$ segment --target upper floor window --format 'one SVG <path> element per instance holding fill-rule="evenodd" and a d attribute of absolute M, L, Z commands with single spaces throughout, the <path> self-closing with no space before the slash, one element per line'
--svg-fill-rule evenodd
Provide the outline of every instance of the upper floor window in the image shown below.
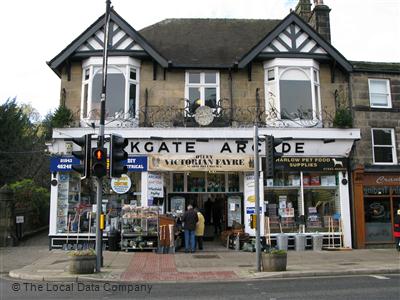
<path fill-rule="evenodd" d="M 393 129 L 375 128 L 372 131 L 373 160 L 375 164 L 397 164 L 395 141 L 394 131 Z"/>
<path fill-rule="evenodd" d="M 217 108 L 217 102 L 219 98 L 220 93 L 219 86 L 219 72 L 211 71 L 204 72 L 196 71 L 188 71 L 185 75 L 185 99 L 189 100 L 185 105 L 186 110 L 191 113 L 195 113 L 196 109 L 200 106 L 208 106 L 214 109 Z"/>
<path fill-rule="evenodd" d="M 140 62 L 128 57 L 110 57 L 108 62 L 107 79 L 106 118 L 110 119 L 117 118 L 134 118 L 138 116 L 139 74 L 140 66 Z M 99 119 L 100 113 L 101 94 L 103 73 L 102 66 L 102 58 L 98 57 L 93 57 L 83 62 L 82 96 L 81 111 L 81 118 L 94 120 Z"/>
<path fill-rule="evenodd" d="M 266 103 L 267 111 L 274 111 L 273 115 L 279 119 L 288 120 L 310 120 L 321 119 L 321 109 L 319 74 L 319 67 L 317 63 L 309 59 L 274 59 L 264 64 L 265 72 L 265 81 Z"/>
<path fill-rule="evenodd" d="M 385 79 L 368 79 L 369 87 L 370 103 L 371 107 L 382 108 L 391 108 L 391 104 L 390 85 L 389 80 Z"/>

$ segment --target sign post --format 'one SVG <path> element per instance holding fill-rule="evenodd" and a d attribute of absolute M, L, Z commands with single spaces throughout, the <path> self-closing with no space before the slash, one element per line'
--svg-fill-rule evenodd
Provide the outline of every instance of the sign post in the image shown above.
<path fill-rule="evenodd" d="M 255 204 L 256 226 L 256 262 L 257 272 L 261 272 L 261 256 L 260 233 L 260 203 L 259 180 L 259 163 L 258 140 L 258 127 L 257 123 L 254 127 L 254 176 L 255 198 Z"/>

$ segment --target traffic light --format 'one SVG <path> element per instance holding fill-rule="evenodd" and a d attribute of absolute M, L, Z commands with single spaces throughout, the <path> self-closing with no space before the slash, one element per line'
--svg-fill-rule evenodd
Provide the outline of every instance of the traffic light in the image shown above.
<path fill-rule="evenodd" d="M 128 159 L 128 154 L 124 150 L 128 143 L 128 139 L 122 137 L 118 135 L 112 134 L 110 137 L 110 177 L 115 177 L 119 178 L 123 174 L 127 174 L 127 168 L 124 164 L 124 160 Z"/>
<path fill-rule="evenodd" d="M 92 169 L 93 175 L 99 178 L 104 177 L 107 173 L 107 152 L 105 148 L 103 148 L 97 147 L 99 148 L 94 148 L 92 154 Z"/>
<path fill-rule="evenodd" d="M 72 141 L 76 144 L 81 147 L 81 151 L 72 151 L 72 155 L 76 158 L 80 160 L 81 163 L 78 165 L 74 165 L 73 164 L 72 169 L 80 173 L 81 175 L 81 180 L 90 177 L 91 169 L 90 171 L 91 155 L 91 134 L 87 134 L 79 138 L 73 138 Z"/>
<path fill-rule="evenodd" d="M 252 229 L 256 229 L 257 217 L 257 215 L 255 214 L 250 214 L 250 228 Z"/>
<path fill-rule="evenodd" d="M 283 153 L 280 153 L 276 152 L 275 147 L 281 144 L 284 141 L 281 139 L 276 139 L 271 135 L 266 135 L 265 146 L 266 151 L 265 156 L 266 154 L 265 163 L 265 177 L 268 178 L 273 178 L 274 176 L 274 166 L 275 158 L 277 157 L 281 157 Z"/>

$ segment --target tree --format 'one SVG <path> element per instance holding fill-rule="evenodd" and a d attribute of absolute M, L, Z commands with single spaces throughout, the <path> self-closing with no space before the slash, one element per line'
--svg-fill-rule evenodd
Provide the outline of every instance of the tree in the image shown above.
<path fill-rule="evenodd" d="M 60 105 L 56 110 L 54 113 L 48 113 L 45 117 L 42 123 L 43 129 L 43 133 L 45 140 L 49 140 L 52 138 L 52 134 L 53 128 L 60 128 L 65 127 L 72 124 L 74 120 L 73 114 L 71 110 L 66 107 L 62 105 Z"/>
<path fill-rule="evenodd" d="M 45 151 L 46 149 L 44 142 L 43 136 L 39 133 L 40 123 L 33 122 L 37 116 L 34 109 L 29 105 L 18 105 L 15 98 L 8 100 L 0 106 L 0 186 L 26 178 L 31 178 L 41 186 L 48 186 L 49 178 L 49 160 Z M 47 176 L 43 172 L 45 169 Z"/>

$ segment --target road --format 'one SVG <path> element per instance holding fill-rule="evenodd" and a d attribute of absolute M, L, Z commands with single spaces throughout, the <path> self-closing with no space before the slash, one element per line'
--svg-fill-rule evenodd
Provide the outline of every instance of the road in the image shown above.
<path fill-rule="evenodd" d="M 400 299 L 400 275 L 392 275 L 360 276 L 346 276 L 264 280 L 217 283 L 186 283 L 164 284 L 130 284 L 87 282 L 62 283 L 32 282 L 13 280 L 9 278 L 1 278 L 1 286 L 0 299 L 80 299 L 208 299 L 255 299 L 272 300 L 295 299 L 339 299 L 343 300 L 348 299 L 354 300 L 359 299 L 367 300 L 388 299 Z"/>

